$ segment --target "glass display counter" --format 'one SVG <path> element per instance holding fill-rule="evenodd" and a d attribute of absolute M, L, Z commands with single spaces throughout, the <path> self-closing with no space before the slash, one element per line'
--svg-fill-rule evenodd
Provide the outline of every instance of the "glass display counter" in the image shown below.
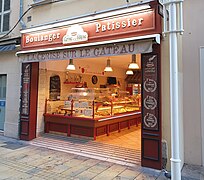
<path fill-rule="evenodd" d="M 120 94 L 111 94 L 109 90 L 110 89 L 104 88 L 91 89 L 89 88 L 73 88 L 71 93 L 69 93 L 68 100 L 61 101 L 63 100 L 57 101 L 47 101 L 46 106 L 47 112 L 45 113 L 57 114 L 61 114 L 69 116 L 79 117 L 96 118 L 100 118 L 109 116 L 113 116 L 117 114 L 131 112 L 140 110 L 139 101 L 140 96 L 139 95 L 135 96 L 130 96 L 127 91 L 122 91 L 118 93 Z"/>
<path fill-rule="evenodd" d="M 44 115 L 46 124 L 51 119 L 53 119 L 49 122 L 69 124 L 70 128 L 68 128 L 70 132 L 69 135 L 74 133 L 79 135 L 86 136 L 93 136 L 94 138 L 99 135 L 106 134 L 115 130 L 120 131 L 121 128 L 129 127 L 132 125 L 137 125 L 140 120 L 141 115 L 140 108 L 140 96 L 130 96 L 127 91 L 120 91 L 116 93 L 112 93 L 108 88 L 73 88 L 68 96 L 67 100 L 53 101 L 46 100 L 46 111 Z M 88 132 L 84 134 L 79 132 L 85 132 L 88 127 L 88 130 L 91 126 L 93 131 L 90 135 Z M 52 126 L 48 125 L 47 128 Z M 49 129 L 45 130 L 49 132 Z M 66 134 L 67 132 L 66 128 L 65 130 Z M 51 129 L 55 129 L 54 127 Z"/>

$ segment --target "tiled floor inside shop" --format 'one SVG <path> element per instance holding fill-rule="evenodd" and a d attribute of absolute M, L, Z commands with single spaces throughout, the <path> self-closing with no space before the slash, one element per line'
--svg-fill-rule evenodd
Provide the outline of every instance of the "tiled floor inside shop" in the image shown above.
<path fill-rule="evenodd" d="M 97 137 L 97 140 L 95 141 L 89 139 L 76 137 L 70 137 L 54 134 L 49 133 L 37 138 L 30 142 L 32 145 L 60 151 L 67 152 L 88 157 L 116 163 L 121 164 L 132 166 L 136 164 L 140 165 L 141 159 L 141 129 L 140 124 L 138 127 L 134 126 L 131 126 L 130 129 L 123 129 L 120 133 L 116 132 L 112 132 L 109 136 L 103 136 Z"/>
<path fill-rule="evenodd" d="M 131 149 L 140 150 L 141 150 L 141 128 L 140 123 L 138 127 L 132 125 L 130 129 L 126 129 L 122 130 L 121 131 L 120 133 L 116 132 L 111 133 L 110 136 L 99 136 L 96 141 L 99 142 L 103 143 L 117 146 Z"/>

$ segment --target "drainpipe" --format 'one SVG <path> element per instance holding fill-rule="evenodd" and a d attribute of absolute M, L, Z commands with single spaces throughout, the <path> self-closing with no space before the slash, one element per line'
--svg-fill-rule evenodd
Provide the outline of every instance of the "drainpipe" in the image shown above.
<path fill-rule="evenodd" d="M 171 172 L 171 176 L 172 180 L 181 180 L 181 167 L 180 150 L 180 146 L 179 139 L 180 141 L 179 120 L 180 122 L 179 115 L 179 83 L 178 62 L 178 41 L 177 37 L 179 33 L 182 35 L 184 31 L 183 28 L 183 1 L 185 0 L 160 0 L 160 2 L 163 6 L 164 22 L 163 35 L 165 38 L 166 34 L 169 34 L 170 68 L 170 103 L 171 125 Z M 167 22 L 168 20 L 166 10 L 168 9 L 169 11 L 169 29 L 167 26 Z"/>
<path fill-rule="evenodd" d="M 23 0 L 20 0 L 20 9 L 19 18 L 21 18 L 23 14 Z M 24 21 L 23 22 L 23 17 L 20 21 L 21 27 L 22 29 L 26 29 L 26 25 Z"/>
<path fill-rule="evenodd" d="M 177 45 L 178 47 L 177 36 L 177 15 L 176 4 L 172 2 L 169 6 L 169 28 L 170 58 L 170 90 L 171 118 L 171 144 L 172 142 L 171 149 L 171 172 L 172 172 L 171 176 L 173 180 L 181 180 L 181 169 L 180 165 L 181 161 L 180 159 L 179 136 L 180 138 L 179 129 L 179 111 L 178 113 L 179 107 L 179 99 L 178 94 L 179 94 L 178 73 L 178 50 Z"/>

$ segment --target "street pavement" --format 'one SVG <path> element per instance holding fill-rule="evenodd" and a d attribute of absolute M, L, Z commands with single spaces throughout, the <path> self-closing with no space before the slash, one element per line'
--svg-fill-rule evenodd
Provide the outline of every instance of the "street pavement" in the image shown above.
<path fill-rule="evenodd" d="M 72 154 L 70 153 L 57 151 L 31 145 L 27 142 L 5 137 L 0 135 L 0 179 L 13 180 L 25 179 L 38 180 L 59 180 L 63 179 L 70 180 L 114 180 L 136 180 L 134 179 L 143 180 L 152 180 L 156 179 L 159 180 L 163 180 L 168 179 L 164 176 L 164 172 L 148 168 L 145 168 L 137 165 L 131 166 L 120 165 L 116 163 L 104 161 Z M 182 180 L 204 180 L 204 168 L 199 166 L 185 165 L 182 172 Z"/>

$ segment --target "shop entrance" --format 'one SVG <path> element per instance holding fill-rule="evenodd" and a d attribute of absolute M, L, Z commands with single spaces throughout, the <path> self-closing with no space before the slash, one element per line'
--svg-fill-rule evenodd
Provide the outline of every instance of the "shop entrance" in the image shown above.
<path fill-rule="evenodd" d="M 23 63 L 22 90 L 28 93 L 22 93 L 24 101 L 21 102 L 21 140 L 26 138 L 30 140 L 36 137 L 35 133 L 38 134 L 43 132 L 48 133 L 62 133 L 67 136 L 73 136 L 79 138 L 90 138 L 96 142 L 112 145 L 116 144 L 120 145 L 121 149 L 128 144 L 128 137 L 126 135 L 132 131 L 136 131 L 140 135 L 129 135 L 139 137 L 135 144 L 131 139 L 129 141 L 135 149 L 139 151 L 142 166 L 151 167 L 161 170 L 161 134 L 160 87 L 160 46 L 153 45 L 153 53 L 136 54 L 135 62 L 140 63 L 139 70 L 133 70 L 133 75 L 125 75 L 129 64 L 134 61 L 133 55 L 126 55 L 103 57 L 51 61 L 35 63 Z M 126 139 L 123 144 L 120 138 L 123 132 Z M 106 66 L 113 71 L 104 72 Z M 66 68 L 71 65 L 72 70 L 67 71 Z M 114 143 L 113 134 L 117 137 Z"/>
<path fill-rule="evenodd" d="M 4 131 L 2 130 L 4 130 L 5 114 L 6 97 L 6 80 L 7 76 L 5 75 L 0 75 L 0 130 Z"/>
<path fill-rule="evenodd" d="M 142 78 L 141 65 L 141 54 L 134 55 L 130 55 L 103 57 L 79 59 L 57 61 L 43 62 L 39 63 L 39 88 L 38 99 L 46 99 L 45 110 L 45 132 L 50 133 L 43 137 L 48 144 L 51 140 L 48 137 L 52 137 L 54 141 L 58 141 L 59 135 L 71 136 L 73 139 L 67 138 L 66 142 L 62 138 L 64 142 L 69 144 L 66 148 L 71 147 L 76 151 L 83 151 L 84 155 L 88 154 L 101 156 L 127 163 L 137 164 L 141 164 L 141 82 Z M 133 61 L 138 67 L 132 69 L 128 67 Z M 113 69 L 110 71 L 103 71 L 108 66 Z M 71 63 L 72 69 L 66 69 Z M 39 109 L 42 103 L 38 103 Z M 129 75 L 127 70 L 132 71 Z M 70 141 L 77 144 L 70 144 Z M 83 140 L 83 147 L 80 145 Z M 39 140 L 35 140 L 36 145 Z"/>

